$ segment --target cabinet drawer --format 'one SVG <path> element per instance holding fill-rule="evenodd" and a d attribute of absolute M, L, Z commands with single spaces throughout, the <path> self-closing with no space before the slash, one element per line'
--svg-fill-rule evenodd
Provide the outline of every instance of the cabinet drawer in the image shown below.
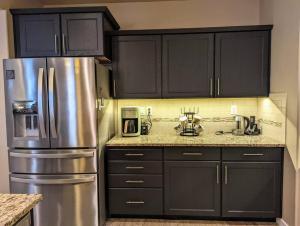
<path fill-rule="evenodd" d="M 107 156 L 108 156 L 108 160 L 162 160 L 162 150 L 160 149 L 147 148 L 143 149 L 134 148 L 130 149 L 108 149 Z"/>
<path fill-rule="evenodd" d="M 162 176 L 160 175 L 123 175 L 125 174 L 119 175 L 115 175 L 111 174 L 108 178 L 109 183 L 108 184 L 110 188 L 115 188 L 119 187 L 128 188 L 158 188 L 162 187 Z"/>
<path fill-rule="evenodd" d="M 126 189 L 128 188 L 120 189 L 115 189 L 111 188 L 113 189 L 109 189 L 109 208 L 110 214 L 115 215 L 123 214 L 134 215 L 162 215 L 162 189 Z"/>
<path fill-rule="evenodd" d="M 160 161 L 109 161 L 108 164 L 108 173 L 113 174 L 162 174 L 162 162 Z"/>
<path fill-rule="evenodd" d="M 228 161 L 277 161 L 281 161 L 282 155 L 282 149 L 280 148 L 223 148 L 223 152 L 222 154 L 223 160 Z"/>
<path fill-rule="evenodd" d="M 200 160 L 220 160 L 221 156 L 220 155 L 220 150 L 219 148 L 201 147 L 177 147 L 175 148 L 165 148 L 164 155 L 165 160 L 189 160 L 193 161 Z"/>

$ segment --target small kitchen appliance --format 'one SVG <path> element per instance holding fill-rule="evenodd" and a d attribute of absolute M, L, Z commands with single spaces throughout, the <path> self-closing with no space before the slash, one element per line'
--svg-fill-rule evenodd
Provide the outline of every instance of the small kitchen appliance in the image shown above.
<path fill-rule="evenodd" d="M 121 122 L 122 136 L 126 137 L 130 137 L 139 136 L 141 133 L 141 123 L 140 108 L 138 107 L 122 107 L 121 110 Z"/>
<path fill-rule="evenodd" d="M 235 116 L 236 128 L 232 130 L 232 134 L 237 136 L 241 136 L 246 134 L 245 133 L 249 127 L 250 123 L 250 122 L 249 118 L 244 116 L 238 115 Z"/>

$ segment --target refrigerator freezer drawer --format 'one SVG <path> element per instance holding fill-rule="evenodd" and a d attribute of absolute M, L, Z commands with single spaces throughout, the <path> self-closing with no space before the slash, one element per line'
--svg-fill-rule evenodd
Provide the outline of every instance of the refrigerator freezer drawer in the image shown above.
<path fill-rule="evenodd" d="M 37 174 L 65 174 L 88 173 L 97 173 L 97 149 L 78 149 L 62 150 L 55 149 L 49 150 L 26 150 L 16 149 L 14 150 L 10 150 L 9 154 L 10 168 L 10 172 L 14 173 Z"/>
<path fill-rule="evenodd" d="M 43 199 L 34 209 L 34 225 L 36 226 L 98 226 L 98 206 L 97 183 L 97 174 L 71 175 L 29 175 L 11 174 L 10 179 L 11 193 L 27 193 L 31 194 L 38 193 L 43 195 Z"/>

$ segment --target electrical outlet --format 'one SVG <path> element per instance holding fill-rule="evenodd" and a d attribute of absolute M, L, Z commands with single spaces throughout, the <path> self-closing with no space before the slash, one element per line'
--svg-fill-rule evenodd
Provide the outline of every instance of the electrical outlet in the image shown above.
<path fill-rule="evenodd" d="M 140 112 L 141 116 L 146 116 L 147 114 L 146 107 L 140 107 Z"/>
<path fill-rule="evenodd" d="M 230 114 L 233 115 L 237 115 L 238 110 L 237 109 L 237 105 L 231 105 L 231 107 Z"/>
<path fill-rule="evenodd" d="M 146 109 L 146 115 L 150 115 L 151 117 L 152 113 L 153 115 L 152 108 L 151 106 L 147 106 Z"/>

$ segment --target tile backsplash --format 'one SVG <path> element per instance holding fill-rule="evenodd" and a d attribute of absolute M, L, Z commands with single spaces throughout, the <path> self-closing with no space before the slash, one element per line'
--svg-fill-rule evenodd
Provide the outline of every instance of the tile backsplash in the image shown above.
<path fill-rule="evenodd" d="M 143 108 L 150 107 L 152 108 L 152 114 L 153 126 L 152 133 L 174 133 L 173 127 L 175 127 L 178 123 L 178 118 L 184 108 L 187 111 L 199 110 L 199 114 L 202 118 L 202 122 L 205 132 L 209 133 L 219 131 L 217 130 L 229 131 L 234 128 L 235 124 L 232 114 L 231 115 L 232 110 L 236 110 L 237 114 L 246 116 L 248 117 L 252 115 L 255 116 L 262 126 L 264 135 L 272 137 L 275 130 L 276 132 L 276 138 L 281 141 L 285 139 L 285 95 L 274 95 L 269 96 L 274 98 L 216 98 L 176 99 L 123 99 L 117 101 L 118 109 L 118 129 L 120 133 L 120 109 L 125 106 L 139 106 Z"/>

